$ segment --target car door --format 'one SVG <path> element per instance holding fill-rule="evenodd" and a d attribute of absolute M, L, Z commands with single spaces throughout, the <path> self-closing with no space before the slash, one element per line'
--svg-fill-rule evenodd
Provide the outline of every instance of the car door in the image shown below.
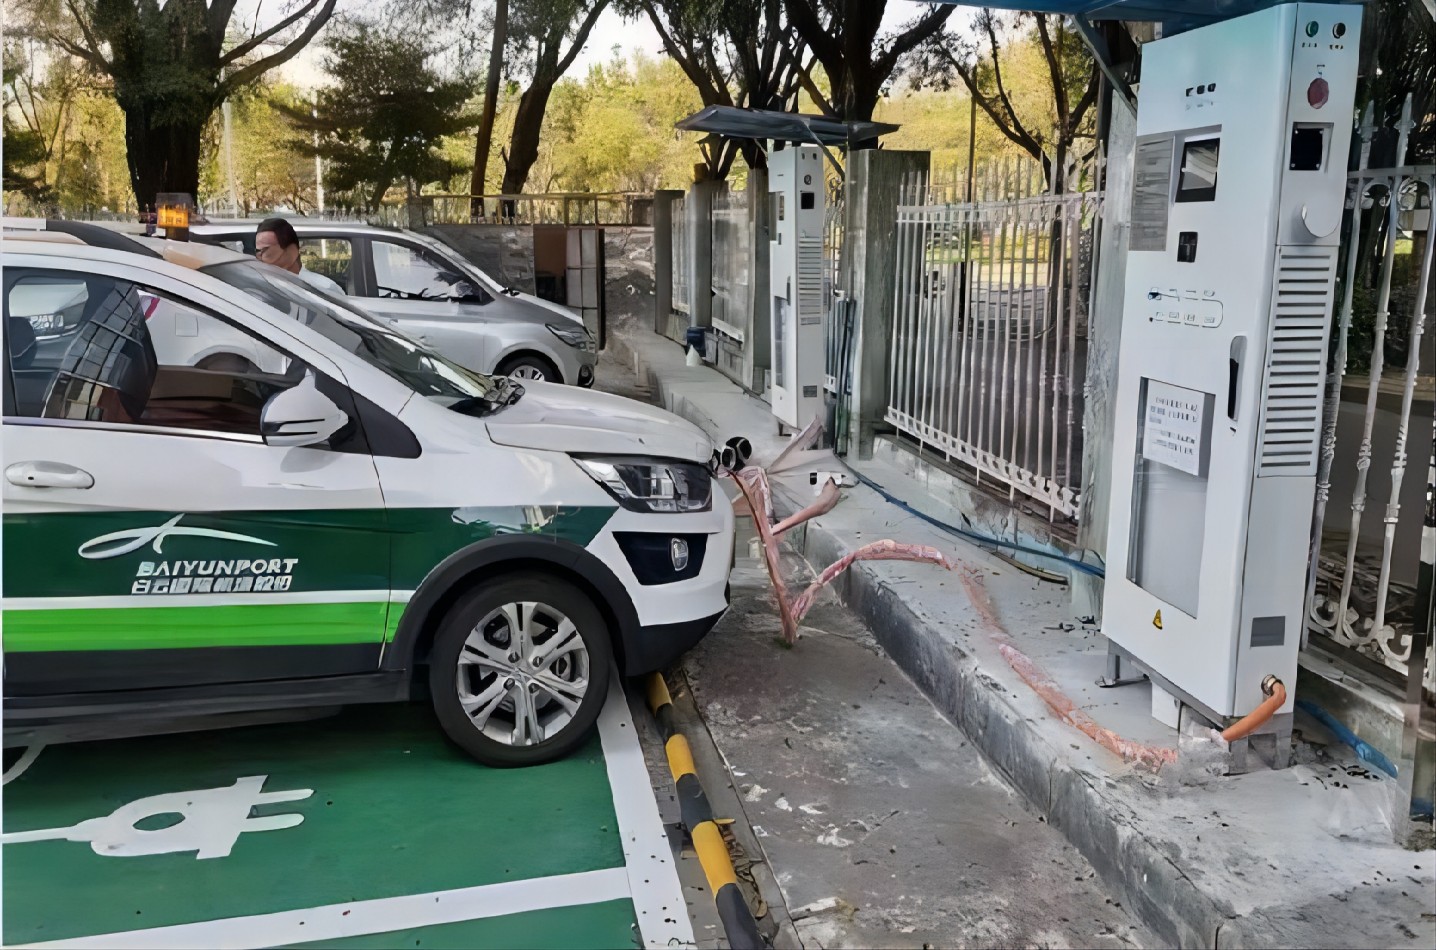
<path fill-rule="evenodd" d="M 372 236 L 367 241 L 371 281 L 363 306 L 409 335 L 469 369 L 490 373 L 501 346 L 494 334 L 495 325 L 503 320 L 502 308 L 493 295 L 454 264 L 429 249 L 398 237 Z"/>
<path fill-rule="evenodd" d="M 306 678 L 373 671 L 382 652 L 389 610 L 389 544 L 379 479 L 341 371 L 320 353 L 167 275 L 111 263 L 7 254 L 3 278 L 6 329 L 3 520 L 6 693 L 40 695 Z M 266 400 L 309 376 L 348 413 L 351 423 L 324 444 L 296 448 L 266 445 L 259 422 Z M 33 299 L 29 284 L 67 284 L 86 303 L 73 328 L 46 350 L 36 345 L 32 315 L 12 316 L 11 301 Z"/>

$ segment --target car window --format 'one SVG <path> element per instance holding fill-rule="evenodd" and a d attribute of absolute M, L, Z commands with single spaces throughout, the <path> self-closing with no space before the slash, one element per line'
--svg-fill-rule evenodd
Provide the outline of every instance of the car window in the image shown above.
<path fill-rule="evenodd" d="M 460 300 L 468 302 L 489 303 L 493 297 L 449 262 L 428 250 L 388 241 L 372 240 L 371 245 L 375 275 L 375 295 L 382 298 Z"/>
<path fill-rule="evenodd" d="M 247 256 L 253 255 L 255 248 L 255 231 L 248 232 L 217 234 L 191 233 L 191 240 L 215 246 L 219 246 Z"/>
<path fill-rule="evenodd" d="M 323 237 L 305 237 L 300 240 L 301 263 L 304 268 L 333 280 L 347 294 L 355 294 L 354 277 L 352 268 L 353 250 L 351 241 L 343 238 Z"/>
<path fill-rule="evenodd" d="M 250 261 L 234 261 L 205 267 L 201 271 L 243 291 L 316 331 L 348 352 L 424 396 L 461 411 L 471 411 L 476 401 L 505 405 L 515 391 L 508 380 L 476 373 L 460 367 L 339 299 L 323 293 L 277 269 Z"/>
<path fill-rule="evenodd" d="M 260 436 L 260 414 L 269 397 L 298 383 L 305 369 L 297 360 L 242 328 L 182 300 L 134 282 L 97 275 L 38 271 L 7 273 L 4 302 L 10 370 L 16 387 L 14 411 L 20 416 L 160 427 Z"/>

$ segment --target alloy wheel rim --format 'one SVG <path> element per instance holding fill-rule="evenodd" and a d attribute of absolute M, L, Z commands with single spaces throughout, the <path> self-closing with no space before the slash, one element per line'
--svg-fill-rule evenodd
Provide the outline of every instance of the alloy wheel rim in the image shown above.
<path fill-rule="evenodd" d="M 531 601 L 507 603 L 489 612 L 472 628 L 461 649 L 456 670 L 456 692 L 462 709 L 476 729 L 492 740 L 514 747 L 533 746 L 560 733 L 573 719 L 588 690 L 591 668 L 587 646 L 575 624 L 562 612 L 546 604 Z"/>

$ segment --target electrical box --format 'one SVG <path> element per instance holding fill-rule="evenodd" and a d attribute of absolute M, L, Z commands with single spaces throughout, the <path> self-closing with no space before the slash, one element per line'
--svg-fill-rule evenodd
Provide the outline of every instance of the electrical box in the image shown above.
<path fill-rule="evenodd" d="M 816 146 L 792 146 L 769 154 L 771 333 L 771 384 L 773 413 L 781 422 L 797 429 L 806 425 L 823 410 L 822 388 L 825 370 L 823 248 L 825 217 L 825 182 L 822 150 Z"/>
<path fill-rule="evenodd" d="M 1275 673 L 1288 687 L 1288 704 L 1276 713 L 1289 725 L 1302 629 L 1327 356 L 1357 74 L 1361 7 L 1349 5 L 1289 3 L 1150 43 L 1143 50 L 1125 299 L 1120 346 L 1103 630 L 1108 638 L 1150 675 L 1164 702 L 1173 696 L 1219 723 L 1259 706 L 1263 677 Z"/>

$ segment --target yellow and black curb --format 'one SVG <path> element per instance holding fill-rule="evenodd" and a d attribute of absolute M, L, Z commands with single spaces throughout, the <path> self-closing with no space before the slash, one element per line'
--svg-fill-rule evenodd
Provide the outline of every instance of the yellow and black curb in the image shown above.
<path fill-rule="evenodd" d="M 766 950 L 767 945 L 760 934 L 757 923 L 739 886 L 731 858 L 697 774 L 691 749 L 685 736 L 675 729 L 671 696 L 661 673 L 650 673 L 647 688 L 647 703 L 657 722 L 665 743 L 666 756 L 676 787 L 682 822 L 689 836 L 707 880 L 729 944 L 735 950 Z"/>

